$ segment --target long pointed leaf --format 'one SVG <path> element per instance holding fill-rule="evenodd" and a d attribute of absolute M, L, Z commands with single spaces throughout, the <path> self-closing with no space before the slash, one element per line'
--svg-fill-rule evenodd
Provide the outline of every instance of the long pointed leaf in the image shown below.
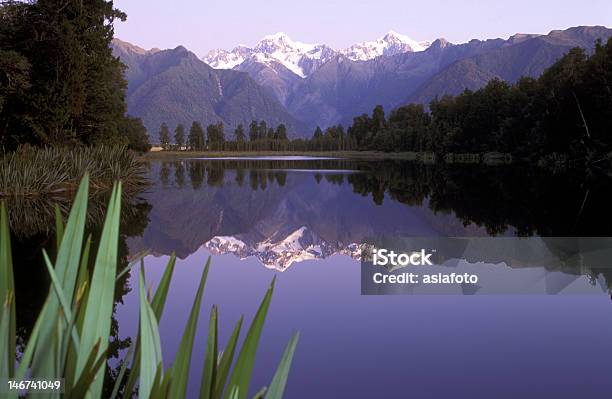
<path fill-rule="evenodd" d="M 176 262 L 175 254 L 173 253 L 169 260 L 154 296 L 151 306 L 153 310 L 157 320 L 161 320 L 166 299 Z M 137 336 L 133 362 L 132 360 L 132 366 L 126 387 L 125 393 L 129 395 L 134 389 L 139 372 L 140 362 L 140 337 Z"/>
<path fill-rule="evenodd" d="M 8 217 L 4 202 L 0 204 L 0 319 L 7 313 L 7 333 L 6 342 L 1 342 L 0 363 L 7 362 L 7 376 L 0 375 L 0 377 L 12 377 L 14 374 L 14 362 L 16 351 L 16 320 L 15 301 L 12 299 L 8 307 L 1 306 L 9 297 L 13 297 L 15 292 L 9 228 L 9 224 Z"/>
<path fill-rule="evenodd" d="M 102 365 L 106 363 L 107 349 L 99 353 L 99 348 L 101 345 L 101 341 L 98 341 L 93 347 L 87 358 L 83 371 L 76 383 L 67 396 L 68 399 L 80 399 L 85 397 L 88 391 L 89 393 L 96 380 L 96 375 L 102 370 Z"/>
<path fill-rule="evenodd" d="M 78 189 L 61 242 L 54 269 L 68 303 L 72 303 L 75 285 L 78 271 L 87 212 L 87 208 L 89 177 L 85 174 Z M 35 351 L 32 368 L 34 375 L 47 376 L 59 375 L 59 370 L 55 369 L 58 360 L 49 355 L 49 348 L 57 348 L 53 353 L 58 353 L 56 337 L 57 331 L 57 323 L 63 323 L 57 317 L 60 306 L 57 296 L 51 289 L 41 312 L 44 318 L 37 344 L 43 350 Z"/>
<path fill-rule="evenodd" d="M 64 232 L 64 223 L 60 208 L 58 204 L 55 204 L 55 213 L 56 235 L 56 243 L 58 254 L 59 252 Z"/>
<path fill-rule="evenodd" d="M 140 309 L 140 335 L 140 374 L 139 372 L 140 381 L 139 396 L 142 398 L 148 398 L 155 383 L 157 372 L 157 366 L 163 364 L 159 332 L 157 321 L 153 311 L 146 297 L 144 275 L 142 266 L 140 272 L 139 287 Z M 128 390 L 125 395 L 130 395 Z"/>
<path fill-rule="evenodd" d="M 280 363 L 267 392 L 265 396 L 266 399 L 282 399 L 283 397 L 285 388 L 294 354 L 299 338 L 299 332 L 296 332 L 291 339 L 284 352 Z"/>
<path fill-rule="evenodd" d="M 210 399 L 214 392 L 217 369 L 217 354 L 218 350 L 217 339 L 217 334 L 218 314 L 217 307 L 213 305 L 211 312 L 207 342 L 203 373 L 201 381 L 200 394 L 200 399 Z"/>
<path fill-rule="evenodd" d="M 1 379 L 12 377 L 9 374 L 9 365 L 15 361 L 9 356 L 9 340 L 10 330 L 9 326 L 10 322 L 10 306 L 12 306 L 12 297 L 8 296 L 0 305 L 2 309 L 2 313 L 0 313 L 0 353 L 4 353 L 0 361 L 0 377 Z"/>
<path fill-rule="evenodd" d="M 87 360 L 87 355 L 92 349 L 96 342 L 101 342 L 98 352 L 105 352 L 108 346 L 108 339 L 110 332 L 114 300 L 115 280 L 117 269 L 117 262 L 121 200 L 121 183 L 117 183 L 113 189 L 99 245 L 87 299 L 85 316 L 81 338 L 81 348 L 77 356 L 77 377 L 81 374 Z M 104 376 L 104 370 L 99 370 L 88 391 L 93 398 L 101 395 Z"/>
<path fill-rule="evenodd" d="M 247 395 L 255 359 L 257 348 L 273 292 L 275 280 L 274 278 L 252 322 L 237 359 L 228 386 L 228 392 L 225 398 L 230 398 L 235 395 L 240 399 L 246 399 Z"/>
<path fill-rule="evenodd" d="M 224 388 L 226 384 L 232 362 L 240 333 L 241 328 L 244 318 L 241 316 L 236 325 L 231 335 L 226 348 L 221 356 L 217 372 L 217 376 L 215 384 L 215 388 L 213 396 L 214 399 L 218 399 L 222 396 Z"/>
<path fill-rule="evenodd" d="M 73 322 L 73 318 L 71 309 L 65 297 L 58 278 L 57 277 L 51 264 L 51 262 L 45 250 L 43 250 L 43 255 L 47 269 L 52 281 L 52 285 L 60 303 L 61 307 L 61 312 L 64 316 L 67 326 L 70 326 Z M 79 339 L 76 331 L 72 329 L 71 333 L 73 340 L 73 344 L 78 352 L 79 346 Z"/>
<path fill-rule="evenodd" d="M 128 352 L 127 352 L 121 367 L 118 375 L 111 395 L 111 399 L 115 399 L 118 393 L 121 386 L 121 381 L 122 381 L 126 371 L 128 363 L 130 362 L 130 358 L 132 357 L 132 353 L 134 349 L 134 344 L 132 343 L 129 348 Z"/>
<path fill-rule="evenodd" d="M 203 271 L 200 283 L 188 321 L 183 334 L 179 348 L 172 369 L 173 381 L 170 388 L 170 397 L 175 398 L 184 398 L 188 381 L 190 364 L 195 336 L 202 298 L 210 265 L 210 256 Z"/>

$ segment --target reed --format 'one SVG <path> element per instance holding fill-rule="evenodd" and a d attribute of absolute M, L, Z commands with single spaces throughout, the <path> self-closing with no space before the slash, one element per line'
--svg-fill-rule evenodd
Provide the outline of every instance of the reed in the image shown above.
<path fill-rule="evenodd" d="M 86 173 L 79 187 L 66 225 L 57 211 L 57 258 L 53 261 L 43 252 L 51 283 L 47 298 L 17 365 L 15 361 L 15 294 L 7 213 L 4 201 L 0 206 L 0 379 L 22 380 L 27 376 L 31 378 L 64 378 L 64 394 L 47 392 L 45 398 L 102 398 L 104 374 L 112 318 L 115 282 L 126 270 L 117 270 L 117 258 L 122 187 L 120 183 L 113 186 L 102 233 L 97 251 L 91 251 L 91 238 L 85 238 L 89 184 L 89 177 Z M 142 261 L 139 272 L 140 324 L 138 334 L 129 348 L 112 391 L 112 397 L 131 397 L 137 389 L 139 398 L 185 398 L 189 382 L 190 368 L 202 298 L 210 265 L 210 258 L 204 269 L 179 349 L 171 367 L 164 368 L 158 322 L 162 316 L 176 260 L 175 256 L 171 256 L 158 286 L 150 298 L 145 289 L 144 265 Z M 248 394 L 255 356 L 274 288 L 273 279 L 241 345 L 238 344 L 243 319 L 238 320 L 225 350 L 218 350 L 217 326 L 219 318 L 216 306 L 211 309 L 199 398 L 212 399 L 245 399 Z M 268 389 L 261 389 L 255 397 L 273 399 L 282 397 L 298 339 L 297 333 L 289 342 Z M 87 267 L 90 254 L 97 253 L 92 271 Z M 6 397 L 16 399 L 20 392 L 11 392 Z M 129 364 L 130 374 L 125 375 Z"/>
<path fill-rule="evenodd" d="M 74 193 L 78 187 L 79 183 L 85 172 L 89 173 L 92 192 L 110 191 L 115 181 L 123 181 L 125 191 L 135 190 L 146 184 L 145 171 L 145 166 L 138 156 L 123 146 L 102 146 L 83 146 L 74 148 L 60 147 L 37 148 L 28 146 L 22 147 L 15 152 L 3 154 L 0 160 L 0 197 L 56 197 Z"/>

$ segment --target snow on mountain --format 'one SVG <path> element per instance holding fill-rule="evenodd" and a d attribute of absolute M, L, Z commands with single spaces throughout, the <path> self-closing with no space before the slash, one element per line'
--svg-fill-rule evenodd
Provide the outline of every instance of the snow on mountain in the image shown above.
<path fill-rule="evenodd" d="M 309 260 L 323 259 L 336 254 L 341 254 L 358 260 L 360 255 L 360 249 L 358 244 L 350 244 L 345 246 L 340 244 L 333 245 L 324 241 L 305 226 L 304 226 L 282 238 L 269 238 L 262 242 L 248 244 L 240 238 L 228 236 L 216 236 L 203 245 L 212 253 L 216 255 L 232 253 L 241 259 L 254 256 L 266 267 L 280 271 L 284 271 L 293 264 Z"/>
<path fill-rule="evenodd" d="M 365 61 L 382 56 L 392 56 L 398 54 L 409 52 L 416 52 L 423 51 L 430 46 L 430 42 L 418 42 L 406 36 L 393 31 L 390 31 L 384 36 L 375 41 L 359 43 L 341 51 L 342 54 L 353 61 Z"/>
<path fill-rule="evenodd" d="M 422 51 L 429 47 L 430 42 L 418 42 L 406 36 L 391 31 L 377 41 L 360 43 L 338 52 L 325 44 L 308 44 L 292 40 L 287 34 L 281 32 L 266 36 L 252 48 L 241 45 L 229 51 L 219 49 L 210 51 L 203 59 L 210 66 L 217 69 L 234 69 L 247 60 L 263 63 L 274 69 L 271 60 L 277 61 L 297 75 L 303 78 L 308 76 L 322 65 L 340 53 L 352 60 L 369 60 L 381 56 L 391 56 L 400 53 Z"/>
<path fill-rule="evenodd" d="M 207 64 L 216 69 L 231 69 L 239 65 L 252 55 L 252 50 L 245 46 L 239 45 L 231 51 L 228 51 L 220 49 L 210 51 L 204 60 Z"/>
<path fill-rule="evenodd" d="M 288 35 L 280 32 L 277 34 L 266 36 L 252 48 L 240 46 L 231 51 L 221 50 L 213 50 L 206 55 L 203 60 L 212 67 L 218 69 L 230 69 L 239 65 L 249 58 L 259 62 L 267 60 L 273 59 L 279 62 L 288 69 L 300 77 L 305 77 L 311 73 L 321 65 L 331 59 L 335 53 L 332 49 L 327 46 L 318 44 L 307 44 L 291 40 Z"/>

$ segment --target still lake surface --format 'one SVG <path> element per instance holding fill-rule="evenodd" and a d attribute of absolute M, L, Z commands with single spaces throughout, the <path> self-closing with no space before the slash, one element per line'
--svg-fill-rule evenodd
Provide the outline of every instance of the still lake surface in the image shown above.
<path fill-rule="evenodd" d="M 144 250 L 147 280 L 156 286 L 172 251 L 179 257 L 160 328 L 165 361 L 174 359 L 206 259 L 212 257 L 193 360 L 191 381 L 200 380 L 209 312 L 213 303 L 220 307 L 220 347 L 224 347 L 235 321 L 244 314 L 249 323 L 274 275 L 278 278 L 256 361 L 252 386 L 255 391 L 270 382 L 285 346 L 294 330 L 301 334 L 286 392 L 287 398 L 518 398 L 600 398 L 612 391 L 612 302 L 605 292 L 612 277 L 606 270 L 541 270 L 542 276 L 566 276 L 568 282 L 594 287 L 585 295 L 490 295 L 360 296 L 360 260 L 356 245 L 371 236 L 612 236 L 612 184 L 603 177 L 556 175 L 515 167 L 493 167 L 424 165 L 398 161 L 359 161 L 299 158 L 293 159 L 190 159 L 151 162 L 148 170 L 153 186 L 125 206 L 121 240 L 122 260 L 125 264 Z M 26 337 L 46 293 L 47 280 L 31 271 L 40 267 L 39 249 L 53 245 L 53 234 L 34 222 L 15 237 L 15 263 L 28 266 L 16 269 L 18 315 L 22 335 Z M 119 283 L 113 337 L 115 355 L 125 354 L 125 341 L 136 334 L 138 319 L 137 277 L 134 272 Z M 193 383 L 189 392 L 194 397 L 200 384 Z"/>

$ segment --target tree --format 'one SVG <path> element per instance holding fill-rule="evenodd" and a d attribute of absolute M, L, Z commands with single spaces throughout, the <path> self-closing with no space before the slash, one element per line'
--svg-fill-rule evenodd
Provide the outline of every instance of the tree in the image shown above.
<path fill-rule="evenodd" d="M 234 133 L 236 142 L 243 142 L 245 141 L 245 137 L 244 128 L 242 124 L 239 124 L 235 130 Z"/>
<path fill-rule="evenodd" d="M 244 146 L 246 139 L 244 131 L 244 128 L 242 124 L 239 124 L 234 131 L 235 140 L 237 145 L 237 149 L 240 150 L 244 149 Z"/>
<path fill-rule="evenodd" d="M 224 142 L 225 142 L 224 131 L 224 126 L 222 122 L 216 124 L 212 124 L 207 126 L 207 143 L 210 144 L 213 149 L 221 149 Z"/>
<path fill-rule="evenodd" d="M 268 132 L 267 124 L 266 121 L 263 120 L 259 122 L 258 133 L 258 138 L 262 140 L 267 138 L 266 137 Z"/>
<path fill-rule="evenodd" d="M 112 55 L 113 24 L 116 19 L 125 20 L 125 14 L 113 7 L 113 2 L 102 0 L 93 0 L 85 2 L 67 2 L 59 0 L 43 0 L 32 2 L 3 2 L 0 14 L 0 58 L 7 59 L 7 55 L 13 59 L 10 63 L 29 75 L 27 87 L 23 86 L 24 92 L 19 93 L 13 89 L 8 98 L 3 98 L 4 105 L 0 113 L 0 132 L 7 147 L 12 148 L 20 142 L 49 145 L 82 142 L 88 144 L 126 142 L 119 131 L 126 116 L 125 92 L 127 85 L 123 77 L 124 65 Z"/>
<path fill-rule="evenodd" d="M 285 125 L 281 123 L 277 127 L 275 135 L 275 139 L 283 141 L 287 141 L 288 140 L 287 133 L 287 129 Z"/>
<path fill-rule="evenodd" d="M 259 139 L 259 132 L 258 123 L 256 120 L 252 120 L 249 126 L 249 141 L 253 142 Z"/>
<path fill-rule="evenodd" d="M 205 147 L 204 130 L 199 122 L 194 121 L 190 129 L 188 137 L 188 143 L 191 150 L 203 150 Z"/>
<path fill-rule="evenodd" d="M 162 123 L 160 127 L 159 136 L 160 144 L 163 150 L 168 150 L 170 146 L 170 134 L 169 129 L 166 123 Z"/>
<path fill-rule="evenodd" d="M 120 121 L 119 130 L 123 136 L 127 139 L 128 148 L 138 152 L 146 152 L 150 150 L 151 146 L 149 142 L 149 136 L 147 135 L 147 131 L 141 119 L 129 116 L 127 116 Z"/>
<path fill-rule="evenodd" d="M 122 143 L 126 141 L 123 132 L 127 126 L 135 126 L 126 114 L 125 93 L 127 85 L 123 77 L 124 66 L 112 53 L 110 45 L 113 38 L 113 24 L 117 19 L 124 20 L 126 15 L 113 7 L 113 2 L 101 0 L 82 2 L 65 2 L 58 0 L 43 0 L 34 2 L 2 2 L 0 13 L 0 75 L 10 80 L 10 85 L 0 81 L 0 143 L 9 150 L 20 143 L 50 145 L 82 142 L 87 144 L 106 143 Z"/>
<path fill-rule="evenodd" d="M 175 129 L 175 142 L 177 146 L 179 151 L 181 150 L 184 145 L 185 135 L 185 129 L 183 125 L 179 123 Z"/>

